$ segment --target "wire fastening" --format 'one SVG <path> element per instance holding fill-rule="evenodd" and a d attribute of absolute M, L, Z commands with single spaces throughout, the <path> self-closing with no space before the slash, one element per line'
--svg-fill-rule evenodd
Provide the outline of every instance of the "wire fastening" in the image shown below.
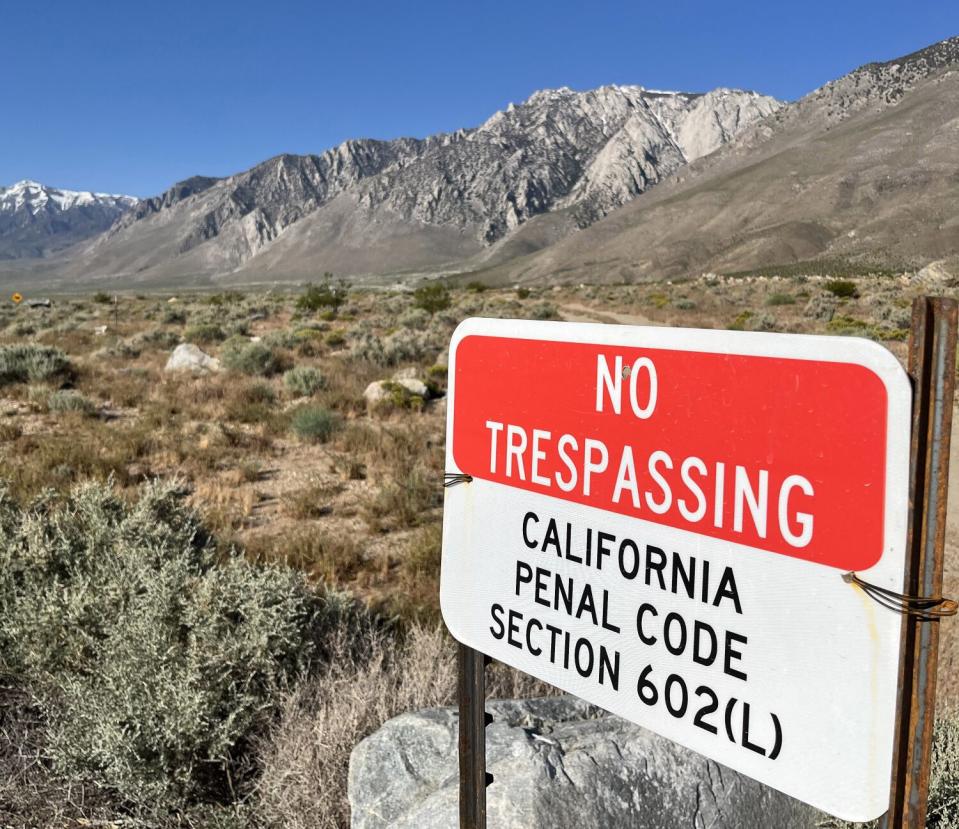
<path fill-rule="evenodd" d="M 473 476 L 463 473 L 444 473 L 444 489 L 462 483 L 468 483 L 473 480 Z"/>
<path fill-rule="evenodd" d="M 954 616 L 959 612 L 959 603 L 951 599 L 943 598 L 912 596 L 898 593 L 863 580 L 855 572 L 851 571 L 842 575 L 843 581 L 856 585 L 881 606 L 896 612 L 913 617 L 920 621 L 934 621 L 942 618 Z"/>

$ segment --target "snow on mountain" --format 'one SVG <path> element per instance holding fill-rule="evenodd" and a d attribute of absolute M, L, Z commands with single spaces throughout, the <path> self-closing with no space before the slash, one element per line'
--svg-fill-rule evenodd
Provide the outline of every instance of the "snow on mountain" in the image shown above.
<path fill-rule="evenodd" d="M 139 200 L 129 196 L 57 189 L 31 180 L 22 180 L 8 187 L 0 187 L 0 260 L 43 256 L 104 231 L 122 214 L 137 204 Z"/>
<path fill-rule="evenodd" d="M 48 207 L 62 212 L 83 206 L 98 204 L 116 207 L 125 210 L 139 202 L 138 198 L 122 195 L 65 190 L 49 187 L 32 180 L 22 180 L 7 188 L 0 187 L 0 211 L 9 212 L 27 209 L 34 215 Z"/>

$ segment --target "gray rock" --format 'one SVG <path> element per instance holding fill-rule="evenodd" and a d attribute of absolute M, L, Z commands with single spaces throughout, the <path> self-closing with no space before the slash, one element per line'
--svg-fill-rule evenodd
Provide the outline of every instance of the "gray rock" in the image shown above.
<path fill-rule="evenodd" d="M 392 375 L 392 380 L 397 382 L 402 380 L 413 379 L 417 380 L 421 378 L 422 373 L 418 367 L 414 366 L 410 366 L 399 370 Z"/>
<path fill-rule="evenodd" d="M 486 706 L 495 718 L 487 730 L 487 765 L 495 780 L 487 790 L 488 823 L 497 829 L 702 829 L 773 827 L 780 829 L 812 829 L 824 816 L 805 805 L 571 696 L 524 701 L 494 701 Z M 451 709 L 433 709 L 396 717 L 353 749 L 349 771 L 349 796 L 352 812 L 352 829 L 449 829 L 458 825 L 457 714 Z"/>
<path fill-rule="evenodd" d="M 364 391 L 364 398 L 369 406 L 375 406 L 387 400 L 392 398 L 397 386 L 402 388 L 409 395 L 427 400 L 429 396 L 429 390 L 421 380 L 397 375 L 391 380 L 372 381 Z"/>
<path fill-rule="evenodd" d="M 193 344 L 184 343 L 177 346 L 172 353 L 165 367 L 165 371 L 178 371 L 187 370 L 197 372 L 219 371 L 221 361 L 208 355 Z"/>
<path fill-rule="evenodd" d="M 401 386 L 408 392 L 413 395 L 426 399 L 429 397 L 429 389 L 422 380 L 407 377 L 394 378 L 394 382 Z"/>

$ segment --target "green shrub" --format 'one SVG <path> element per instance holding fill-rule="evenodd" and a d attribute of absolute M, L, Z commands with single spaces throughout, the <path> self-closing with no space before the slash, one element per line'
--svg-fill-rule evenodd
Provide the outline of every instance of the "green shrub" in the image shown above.
<path fill-rule="evenodd" d="M 348 290 L 344 283 L 336 284 L 332 282 L 332 274 L 328 273 L 324 275 L 324 282 L 318 285 L 307 284 L 304 293 L 296 300 L 296 308 L 301 311 L 307 311 L 314 312 L 324 310 L 330 310 L 335 313 L 346 300 L 348 295 Z"/>
<path fill-rule="evenodd" d="M 857 286 L 853 281 L 844 279 L 832 279 L 825 282 L 823 287 L 830 293 L 839 298 L 853 298 L 858 296 Z"/>
<path fill-rule="evenodd" d="M 96 412 L 96 405 L 81 393 L 73 390 L 59 390 L 50 394 L 47 400 L 47 407 L 49 411 L 57 413 L 68 412 L 78 412 L 89 416 Z"/>
<path fill-rule="evenodd" d="M 730 324 L 729 327 L 730 330 L 745 330 L 747 324 L 754 315 L 752 311 L 748 310 L 744 310 L 738 314 Z"/>
<path fill-rule="evenodd" d="M 298 437 L 304 440 L 323 443 L 327 442 L 340 425 L 340 421 L 336 414 L 324 408 L 316 406 L 302 406 L 295 410 L 291 419 L 291 428 Z"/>
<path fill-rule="evenodd" d="M 182 324 L 186 322 L 188 316 L 186 311 L 178 308 L 166 308 L 161 316 L 161 321 L 165 324 Z"/>
<path fill-rule="evenodd" d="M 238 304 L 243 301 L 244 297 L 242 293 L 231 290 L 221 293 L 210 295 L 206 300 L 207 304 L 216 307 L 222 307 L 228 305 Z"/>
<path fill-rule="evenodd" d="M 232 554 L 223 560 L 174 483 L 146 485 L 135 504 L 124 503 L 108 486 L 87 483 L 56 504 L 47 497 L 23 509 L 0 491 L 0 652 L 5 673 L 34 696 L 47 722 L 47 752 L 58 772 L 111 788 L 135 804 L 175 808 L 188 799 L 227 800 L 247 782 L 249 742 L 274 706 L 279 692 L 308 666 L 325 622 L 347 611 L 342 600 L 321 601 L 296 573 L 281 567 L 255 566 Z"/>
<path fill-rule="evenodd" d="M 377 336 L 369 332 L 357 334 L 349 349 L 352 357 L 384 366 L 392 366 L 402 364 L 413 364 L 421 362 L 431 353 L 435 355 L 437 349 L 429 333 L 422 331 L 414 331 L 406 329 L 400 329 L 385 337 Z"/>
<path fill-rule="evenodd" d="M 415 393 L 402 384 L 391 380 L 382 382 L 382 388 L 386 392 L 386 396 L 378 402 L 375 408 L 382 411 L 401 410 L 408 410 L 421 411 L 425 404 L 423 396 Z"/>
<path fill-rule="evenodd" d="M 446 286 L 438 282 L 433 282 L 416 288 L 413 297 L 414 306 L 433 314 L 439 311 L 448 309 L 451 304 L 450 294 Z"/>
<path fill-rule="evenodd" d="M 93 302 L 101 304 L 108 304 L 112 302 L 112 297 L 105 292 L 99 291 L 94 294 L 92 298 Z"/>
<path fill-rule="evenodd" d="M 201 323 L 191 326 L 186 329 L 184 333 L 184 338 L 187 342 L 203 344 L 210 344 L 220 342 L 226 339 L 226 334 L 220 325 L 212 323 Z"/>
<path fill-rule="evenodd" d="M 470 281 L 466 286 L 466 290 L 475 293 L 480 293 L 485 291 L 487 287 L 484 283 L 478 280 Z"/>
<path fill-rule="evenodd" d="M 17 344 L 13 345 L 0 346 L 0 385 L 17 382 L 37 382 L 66 378 L 70 372 L 70 364 L 68 358 L 61 350 L 48 346 L 28 344 Z"/>
<path fill-rule="evenodd" d="M 780 292 L 774 292 L 769 295 L 766 301 L 766 305 L 774 307 L 779 306 L 792 305 L 796 303 L 796 299 L 791 294 Z"/>
<path fill-rule="evenodd" d="M 556 307 L 550 303 L 546 302 L 540 302 L 531 308 L 529 314 L 529 318 L 535 320 L 559 320 L 561 317 Z"/>
<path fill-rule="evenodd" d="M 283 379 L 285 387 L 297 396 L 311 396 L 321 389 L 326 385 L 326 380 L 323 374 L 313 366 L 296 366 L 284 374 Z"/>
<path fill-rule="evenodd" d="M 238 337 L 229 339 L 224 345 L 221 357 L 222 365 L 228 370 L 253 376 L 270 376 L 280 370 L 282 364 L 273 349 L 263 343 L 251 342 Z"/>
<path fill-rule="evenodd" d="M 225 404 L 223 411 L 224 417 L 228 420 L 246 423 L 267 423 L 274 417 L 274 405 L 276 401 L 276 395 L 272 387 L 268 383 L 259 382 L 246 386 L 240 386 L 234 390 Z"/>
<path fill-rule="evenodd" d="M 516 295 L 519 300 L 523 300 L 527 299 L 530 295 L 530 291 L 527 287 L 516 287 Z"/>

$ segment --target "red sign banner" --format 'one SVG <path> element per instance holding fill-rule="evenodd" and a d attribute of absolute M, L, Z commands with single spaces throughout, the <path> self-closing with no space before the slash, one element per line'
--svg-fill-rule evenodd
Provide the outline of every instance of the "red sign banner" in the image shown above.
<path fill-rule="evenodd" d="M 459 470 L 477 478 L 844 570 L 866 570 L 883 556 L 888 407 L 886 384 L 870 367 L 851 362 L 530 339 L 471 334 L 455 344 L 452 455 Z"/>

